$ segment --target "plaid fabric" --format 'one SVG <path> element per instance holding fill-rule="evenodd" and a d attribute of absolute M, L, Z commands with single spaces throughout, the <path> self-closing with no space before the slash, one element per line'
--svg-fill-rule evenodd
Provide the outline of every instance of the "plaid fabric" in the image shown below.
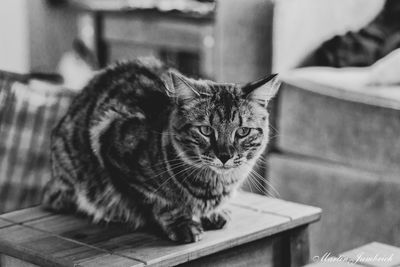
<path fill-rule="evenodd" d="M 10 75 L 0 73 L 0 214 L 14 210 L 39 204 L 41 200 L 42 189 L 50 177 L 50 132 L 55 124 L 66 111 L 74 94 L 68 90 L 46 83 L 33 83 L 25 84 L 26 80 Z"/>

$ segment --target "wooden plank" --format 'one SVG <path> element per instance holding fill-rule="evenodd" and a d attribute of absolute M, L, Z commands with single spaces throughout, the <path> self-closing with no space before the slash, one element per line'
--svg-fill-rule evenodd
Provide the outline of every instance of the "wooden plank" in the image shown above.
<path fill-rule="evenodd" d="M 150 234 L 140 232 L 117 238 L 96 245 L 96 246 L 110 250 L 114 253 L 143 261 L 147 264 L 153 266 L 157 266 L 161 265 L 166 266 L 174 265 L 186 262 L 191 260 L 227 249 L 274 234 L 281 231 L 285 224 L 289 224 L 289 219 L 283 217 L 256 212 L 245 208 L 231 206 L 231 214 L 232 220 L 226 228 L 221 230 L 205 232 L 203 238 L 200 242 L 178 246 L 174 243 Z M 251 227 L 248 222 L 252 223 Z"/>
<path fill-rule="evenodd" d="M 44 238 L 48 238 L 51 236 L 41 232 L 18 225 L 4 229 L 0 230 L 0 252 L 7 255 L 41 266 L 71 266 L 73 263 L 60 259 L 55 259 L 52 255 L 35 244 L 34 243 L 32 247 L 32 241 L 40 240 Z M 64 241 L 62 240 L 54 240 L 57 241 Z M 74 246 L 77 244 L 73 244 Z"/>
<path fill-rule="evenodd" d="M 358 264 L 371 266 L 378 267 L 393 267 L 400 266 L 400 248 L 376 242 L 374 242 L 346 252 L 341 254 L 341 256 L 354 260 Z"/>
<path fill-rule="evenodd" d="M 27 223 L 26 225 L 46 232 L 89 245 L 94 246 L 99 243 L 101 243 L 114 238 L 127 235 L 132 232 L 126 226 L 117 224 L 111 224 L 107 225 L 103 224 L 92 224 L 88 218 L 65 215 L 57 215 L 50 217 Z M 101 247 L 99 248 L 106 249 Z"/>
<path fill-rule="evenodd" d="M 20 225 L 16 225 L 0 230 L 0 252 L 27 262 L 41 266 L 74 266 L 76 261 L 85 260 L 89 258 L 93 259 L 100 257 L 111 256 L 106 251 L 68 240 L 40 231 Z M 131 266 L 140 265 L 142 264 L 136 261 L 124 258 L 125 262 L 130 262 Z"/>
<path fill-rule="evenodd" d="M 2 254 L 0 254 L 0 266 L 3 267 L 16 267 L 14 266 L 23 267 L 40 267 L 37 265 L 35 265 L 10 256 Z"/>
<path fill-rule="evenodd" d="M 0 219 L 2 219 L 16 223 L 23 223 L 28 221 L 32 221 L 43 218 L 53 216 L 55 214 L 45 210 L 40 206 L 37 206 L 35 207 L 19 210 L 1 215 L 0 214 Z"/>
<path fill-rule="evenodd" d="M 307 223 L 310 223 L 320 219 L 322 211 L 321 209 L 316 207 L 305 205 L 300 204 L 279 199 L 267 197 L 261 195 L 245 192 L 241 192 L 232 199 L 231 203 L 236 205 L 246 207 L 258 211 L 277 215 L 289 218 L 295 222 L 296 226 Z"/>
<path fill-rule="evenodd" d="M 284 266 L 273 264 L 274 260 L 277 256 L 273 254 L 273 239 L 269 238 L 266 238 L 226 250 L 192 261 L 179 265 L 181 267 L 230 267 L 253 266 L 273 267 Z"/>
<path fill-rule="evenodd" d="M 3 228 L 8 227 L 12 225 L 13 225 L 13 223 L 9 221 L 3 220 L 0 218 L 0 229 Z"/>
<path fill-rule="evenodd" d="M 100 256 L 92 258 L 80 260 L 75 262 L 76 266 L 85 267 L 112 267 L 110 266 L 117 267 L 140 267 L 144 266 L 144 263 L 141 263 L 134 260 L 119 256 L 120 255 L 103 255 L 105 256 Z"/>
<path fill-rule="evenodd" d="M 104 225 L 98 224 L 99 225 L 92 224 L 88 218 L 66 215 L 56 215 L 51 217 L 47 217 L 39 220 L 30 222 L 26 224 L 27 226 L 54 234 L 64 238 L 101 249 L 111 253 L 111 251 L 105 247 L 101 247 L 96 244 L 98 244 L 117 237 L 125 236 L 132 232 L 126 226 L 117 224 Z M 82 261 L 76 262 L 83 266 L 113 266 L 110 264 L 115 264 L 118 266 L 134 266 L 141 266 L 143 264 L 133 259 L 129 259 L 116 255 L 104 255 L 106 256 L 96 257 L 91 259 L 83 258 Z"/>

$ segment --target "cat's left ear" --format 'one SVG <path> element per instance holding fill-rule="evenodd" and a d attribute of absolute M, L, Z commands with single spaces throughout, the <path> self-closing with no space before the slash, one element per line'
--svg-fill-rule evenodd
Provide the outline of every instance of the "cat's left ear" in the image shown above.
<path fill-rule="evenodd" d="M 271 75 L 263 78 L 254 82 L 247 84 L 242 87 L 243 94 L 246 99 L 250 99 L 262 102 L 266 105 L 276 94 L 277 93 L 280 86 L 280 82 L 278 79 L 278 74 L 273 74 Z"/>
<path fill-rule="evenodd" d="M 200 94 L 195 88 L 194 81 L 189 78 L 186 77 L 179 73 L 175 72 L 170 72 L 171 84 L 173 88 L 174 96 L 175 96 L 180 100 L 190 100 L 200 96 Z"/>

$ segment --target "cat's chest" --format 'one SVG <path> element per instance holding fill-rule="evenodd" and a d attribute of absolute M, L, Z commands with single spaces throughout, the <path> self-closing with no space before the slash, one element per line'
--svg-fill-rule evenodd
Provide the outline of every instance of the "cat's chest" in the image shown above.
<path fill-rule="evenodd" d="M 212 212 L 220 208 L 229 200 L 230 196 L 230 194 L 228 195 L 222 195 L 212 198 L 208 199 L 204 199 L 192 198 L 190 202 L 192 203 L 187 206 L 192 210 L 193 213 L 198 215 L 200 216 L 211 213 Z"/>

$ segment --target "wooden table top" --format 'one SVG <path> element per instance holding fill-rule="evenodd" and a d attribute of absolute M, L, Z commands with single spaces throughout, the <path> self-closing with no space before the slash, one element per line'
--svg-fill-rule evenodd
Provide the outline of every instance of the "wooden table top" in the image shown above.
<path fill-rule="evenodd" d="M 49 212 L 37 207 L 17 211 L 6 214 L 0 215 L 0 252 L 41 266 L 138 266 L 172 265 L 185 262 L 223 250 L 289 230 L 302 225 L 306 225 L 319 219 L 321 214 L 321 209 L 249 193 L 241 192 L 228 204 L 232 220 L 225 229 L 205 232 L 202 240 L 196 243 L 179 245 L 145 231 L 132 232 L 121 225 L 93 225 L 85 218 L 69 215 L 62 215 Z"/>
<path fill-rule="evenodd" d="M 366 84 L 371 75 L 370 68 L 342 68 L 320 67 L 306 67 L 293 70 L 281 75 L 281 79 L 287 84 L 294 86 L 296 88 L 300 88 L 318 94 L 329 96 L 343 100 L 375 106 L 400 110 L 400 86 L 373 86 Z"/>

